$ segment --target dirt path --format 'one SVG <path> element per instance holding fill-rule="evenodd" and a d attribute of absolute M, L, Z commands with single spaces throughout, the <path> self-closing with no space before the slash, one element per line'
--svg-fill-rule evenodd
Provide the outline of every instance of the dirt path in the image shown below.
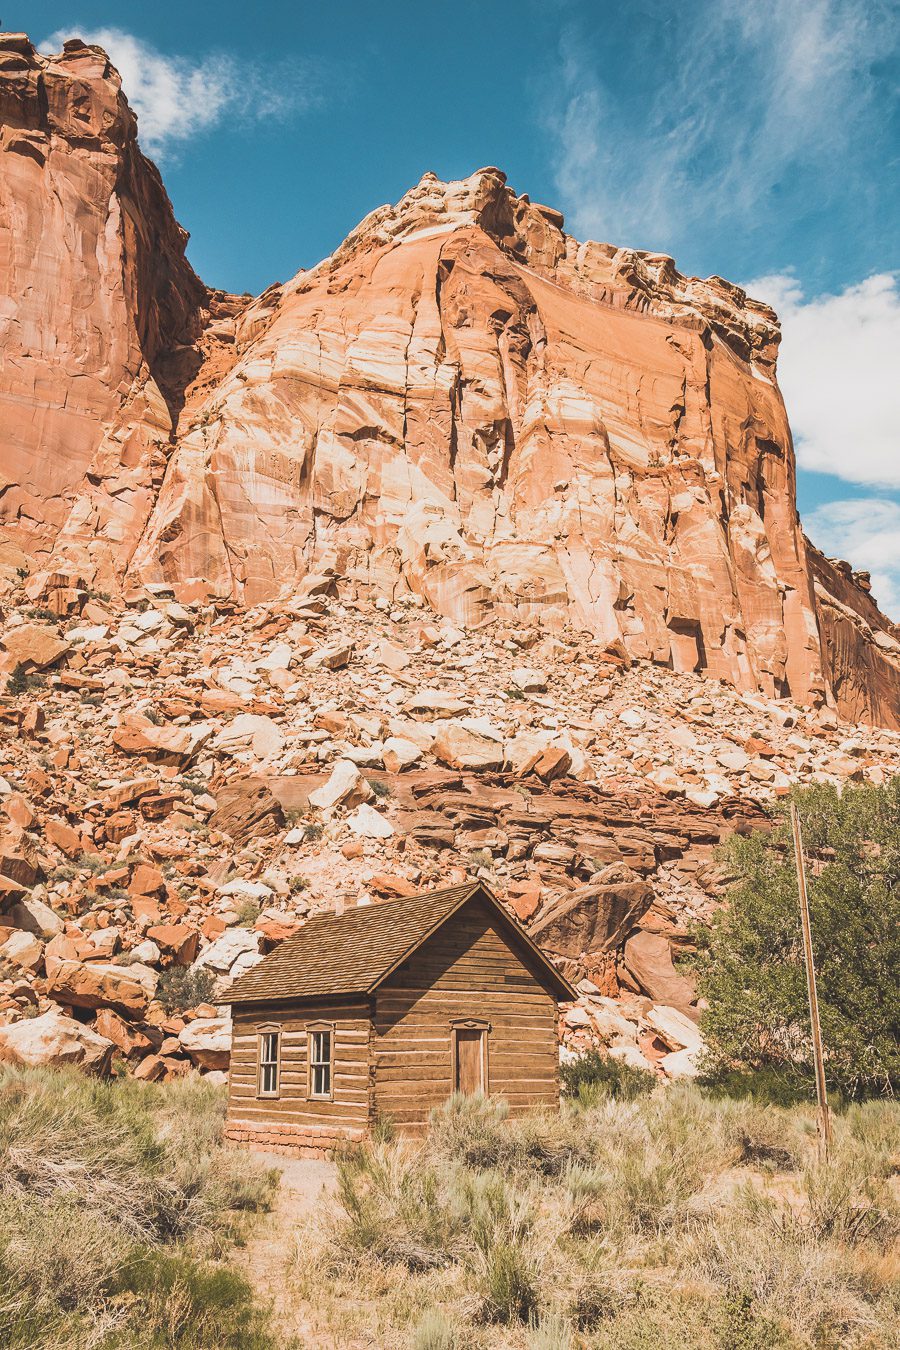
<path fill-rule="evenodd" d="M 333 1163 L 314 1160 L 297 1160 L 253 1150 L 254 1159 L 281 1171 L 281 1181 L 277 1191 L 273 1210 L 262 1218 L 252 1231 L 237 1263 L 256 1291 L 260 1302 L 272 1306 L 274 1323 L 288 1345 L 293 1337 L 297 1345 L 305 1350 L 323 1350 L 320 1340 L 290 1294 L 285 1277 L 285 1268 L 290 1259 L 298 1225 L 322 1208 L 323 1214 L 336 1190 L 336 1170 Z"/>

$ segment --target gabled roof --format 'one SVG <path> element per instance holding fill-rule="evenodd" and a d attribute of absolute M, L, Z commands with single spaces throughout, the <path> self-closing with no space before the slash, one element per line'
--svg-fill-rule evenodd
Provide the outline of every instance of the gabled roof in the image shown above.
<path fill-rule="evenodd" d="M 328 914 L 314 917 L 294 936 L 285 940 L 276 950 L 234 982 L 223 1001 L 235 1004 L 370 993 L 467 902 L 478 896 L 491 907 L 510 936 L 532 956 L 558 1000 L 576 999 L 576 992 L 482 882 L 469 882 L 458 886 L 351 909 L 339 915 Z"/>

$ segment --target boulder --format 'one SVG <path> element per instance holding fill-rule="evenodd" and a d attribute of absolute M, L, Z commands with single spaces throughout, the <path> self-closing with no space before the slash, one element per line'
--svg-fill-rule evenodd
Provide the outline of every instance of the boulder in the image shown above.
<path fill-rule="evenodd" d="M 663 1005 L 655 1005 L 645 1016 L 645 1021 L 662 1041 L 673 1051 L 687 1049 L 697 1052 L 703 1050 L 704 1042 L 696 1022 L 691 1018 L 676 1008 Z"/>
<path fill-rule="evenodd" d="M 64 920 L 48 905 L 31 894 L 17 900 L 4 911 L 3 921 L 13 926 L 46 940 L 50 939 L 64 931 Z"/>
<path fill-rule="evenodd" d="M 132 718 L 122 724 L 113 734 L 113 741 L 117 747 L 126 753 L 139 755 L 162 762 L 184 767 L 211 736 L 214 728 L 210 724 L 196 723 L 189 726 L 158 726 L 145 719 Z"/>
<path fill-rule="evenodd" d="M 640 930 L 626 941 L 624 949 L 624 963 L 628 972 L 642 990 L 656 1002 L 684 1012 L 694 1001 L 696 996 L 693 981 L 677 973 L 673 964 L 669 942 L 663 935 Z"/>
<path fill-rule="evenodd" d="M 245 750 L 251 750 L 255 758 L 262 760 L 274 757 L 280 754 L 285 744 L 285 737 L 277 723 L 267 716 L 248 713 L 242 713 L 237 716 L 217 734 L 213 741 L 214 748 L 230 753 Z"/>
<path fill-rule="evenodd" d="M 227 930 L 219 937 L 212 941 L 194 962 L 191 969 L 208 969 L 215 974 L 229 974 L 240 957 L 246 954 L 259 956 L 259 942 L 256 934 L 245 928 L 233 928 Z"/>
<path fill-rule="evenodd" d="M 261 778 L 249 777 L 231 782 L 226 786 L 216 790 L 216 809 L 209 819 L 209 828 L 227 835 L 242 844 L 256 837 L 270 837 L 278 833 L 284 826 L 284 815 L 281 805 L 266 783 Z"/>
<path fill-rule="evenodd" d="M 152 927 L 147 930 L 147 937 L 159 947 L 169 958 L 174 965 L 185 966 L 190 965 L 197 956 L 199 944 L 199 931 L 184 924 L 165 924 Z"/>
<path fill-rule="evenodd" d="M 47 993 L 51 999 L 66 1006 L 90 1009 L 109 1007 L 126 1017 L 141 1017 L 146 1010 L 152 995 L 142 974 L 147 968 L 134 965 L 122 966 L 94 961 L 84 963 L 74 960 L 62 960 L 48 975 Z"/>
<path fill-rule="evenodd" d="M 470 706 L 467 701 L 441 690 L 424 689 L 415 694 L 403 704 L 403 711 L 416 719 L 427 721 L 454 717 L 465 710 Z"/>
<path fill-rule="evenodd" d="M 577 959 L 587 954 L 614 949 L 649 908 L 653 899 L 653 891 L 649 884 L 624 863 L 613 863 L 604 868 L 587 884 L 568 893 L 530 929 L 531 936 L 542 946 L 558 954 Z"/>
<path fill-rule="evenodd" d="M 419 745 L 408 739 L 402 737 L 390 736 L 385 740 L 382 750 L 382 761 L 386 770 L 391 773 L 399 773 L 417 763 L 422 757 L 423 752 Z"/>
<path fill-rule="evenodd" d="M 0 945 L 0 963 L 7 962 L 24 970 L 36 972 L 42 964 L 44 948 L 43 944 L 32 932 L 16 931 Z"/>
<path fill-rule="evenodd" d="M 214 1017 L 212 1018 L 196 1018 L 185 1026 L 179 1033 L 178 1038 L 181 1045 L 197 1068 L 213 1070 L 227 1070 L 230 1060 L 232 1026 L 230 1017 Z"/>
<path fill-rule="evenodd" d="M 360 772 L 357 766 L 350 759 L 342 759 L 337 762 L 327 782 L 309 794 L 309 805 L 319 809 L 329 809 L 339 804 L 354 806 L 372 799 L 375 795 L 370 785 Z"/>
<path fill-rule="evenodd" d="M 114 1046 L 112 1041 L 58 1011 L 51 1010 L 37 1017 L 25 1019 L 0 1028 L 0 1061 L 35 1067 L 58 1067 L 73 1065 L 96 1074 L 104 1074 L 108 1071 Z"/>
<path fill-rule="evenodd" d="M 71 649 L 70 643 L 51 629 L 39 624 L 25 624 L 18 627 L 6 629 L 2 636 L 2 644 L 8 656 L 7 666 L 21 665 L 27 669 L 47 669 L 63 658 Z"/>
<path fill-rule="evenodd" d="M 438 760 L 451 768 L 473 770 L 498 770 L 503 767 L 504 751 L 502 739 L 494 739 L 456 720 L 448 720 L 441 726 L 432 747 L 432 752 Z"/>
<path fill-rule="evenodd" d="M 393 825 L 382 815 L 368 804 L 362 804 L 346 818 L 346 823 L 353 833 L 362 837 L 376 839 L 386 839 L 392 837 L 395 831 Z"/>

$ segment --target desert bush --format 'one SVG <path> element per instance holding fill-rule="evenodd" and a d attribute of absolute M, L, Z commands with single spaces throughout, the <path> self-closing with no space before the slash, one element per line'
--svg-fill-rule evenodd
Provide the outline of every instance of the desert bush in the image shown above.
<path fill-rule="evenodd" d="M 340 1213 L 311 1252 L 312 1229 L 303 1235 L 307 1298 L 321 1300 L 323 1265 L 336 1320 L 334 1342 L 410 1345 L 417 1350 L 624 1350 L 882 1350 L 897 1345 L 900 1308 L 900 1200 L 896 1191 L 900 1106 L 880 1101 L 854 1105 L 834 1119 L 835 1141 L 829 1161 L 819 1159 L 814 1110 L 723 1099 L 686 1084 L 625 1101 L 606 1096 L 594 1106 L 565 1105 L 559 1115 L 538 1111 L 514 1118 L 496 1098 L 454 1098 L 433 1114 L 429 1135 L 418 1142 L 385 1139 L 351 1153 L 341 1166 Z"/>
<path fill-rule="evenodd" d="M 59 1347 L 202 1350 L 262 1350 L 272 1344 L 246 1287 L 221 1262 L 221 1255 L 240 1230 L 240 1212 L 269 1206 L 275 1178 L 248 1159 L 221 1147 L 224 1093 L 198 1080 L 183 1080 L 171 1086 L 93 1080 L 71 1071 L 0 1068 L 0 1344 L 15 1350 L 54 1350 Z"/>
<path fill-rule="evenodd" d="M 410 1344 L 410 1350 L 462 1350 L 462 1345 L 453 1322 L 443 1313 L 436 1309 L 429 1309 L 424 1314 L 414 1330 Z"/>
<path fill-rule="evenodd" d="M 24 663 L 16 663 L 6 682 L 6 690 L 10 695 L 17 696 L 42 688 L 46 683 L 46 677 L 36 673 L 30 672 Z"/>
<path fill-rule="evenodd" d="M 593 1105 L 604 1096 L 628 1101 L 651 1091 L 658 1081 L 652 1073 L 634 1067 L 621 1060 L 602 1054 L 594 1048 L 576 1058 L 561 1064 L 560 1071 L 562 1089 L 568 1098 L 578 1101 L 583 1105 Z"/>
<path fill-rule="evenodd" d="M 160 974 L 156 992 L 156 997 L 167 1013 L 180 1012 L 210 1001 L 215 987 L 215 977 L 211 971 L 202 967 L 195 969 L 188 967 L 171 966 Z"/>

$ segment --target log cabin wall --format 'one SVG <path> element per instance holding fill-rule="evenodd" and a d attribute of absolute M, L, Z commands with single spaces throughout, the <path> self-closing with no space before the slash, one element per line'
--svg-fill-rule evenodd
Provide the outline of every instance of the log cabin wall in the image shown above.
<path fill-rule="evenodd" d="M 368 1131 L 371 1104 L 369 1043 L 371 1023 L 369 999 L 324 1001 L 238 1005 L 233 1008 L 233 1028 L 226 1139 L 270 1150 L 312 1157 L 325 1156 L 342 1142 L 363 1139 Z M 308 1088 L 308 1028 L 318 1023 L 333 1025 L 334 1033 L 332 1100 L 310 1100 Z M 277 1030 L 281 1036 L 278 1097 L 258 1095 L 258 1037 L 266 1030 Z"/>
<path fill-rule="evenodd" d="M 374 1105 L 377 1113 L 390 1117 L 403 1133 L 422 1133 L 432 1108 L 447 1099 L 454 1087 L 453 1022 L 487 1022 L 487 1091 L 506 1097 L 513 1115 L 536 1105 L 558 1106 L 559 1090 L 556 1001 L 537 974 L 536 962 L 507 935 L 490 908 L 475 898 L 420 948 L 376 990 L 373 1033 Z"/>

